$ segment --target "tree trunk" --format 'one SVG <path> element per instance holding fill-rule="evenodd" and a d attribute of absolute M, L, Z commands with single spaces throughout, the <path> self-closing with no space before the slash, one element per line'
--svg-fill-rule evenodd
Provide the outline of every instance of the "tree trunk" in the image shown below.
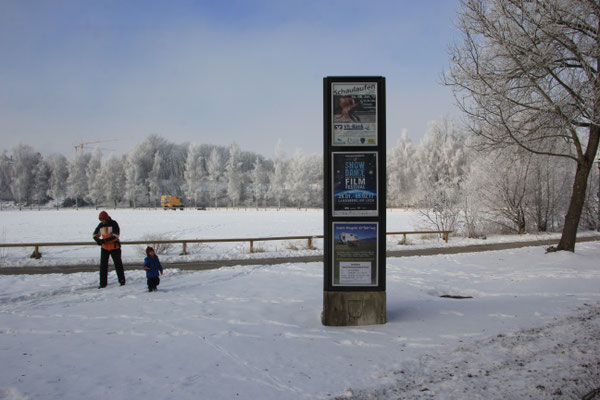
<path fill-rule="evenodd" d="M 599 203 L 598 209 L 597 227 L 597 231 L 600 232 L 600 205 Z M 600 183 L 599 181 L 598 190 L 597 197 L 600 204 Z M 598 172 L 599 179 L 600 181 L 600 156 L 598 162 L 598 167 L 599 171 Z"/>
<path fill-rule="evenodd" d="M 600 126 L 596 125 L 591 126 L 587 149 L 582 160 L 578 162 L 571 198 L 560 241 L 555 250 L 559 251 L 564 250 L 574 252 L 575 250 L 576 236 L 585 200 L 585 195 L 587 187 L 588 179 L 598 148 L 598 144 L 600 137 Z"/>

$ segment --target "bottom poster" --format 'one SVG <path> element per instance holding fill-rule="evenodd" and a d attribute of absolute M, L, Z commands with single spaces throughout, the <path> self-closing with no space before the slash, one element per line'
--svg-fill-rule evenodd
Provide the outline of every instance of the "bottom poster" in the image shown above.
<path fill-rule="evenodd" d="M 333 222 L 333 286 L 378 286 L 377 268 L 378 230 L 378 222 Z"/>

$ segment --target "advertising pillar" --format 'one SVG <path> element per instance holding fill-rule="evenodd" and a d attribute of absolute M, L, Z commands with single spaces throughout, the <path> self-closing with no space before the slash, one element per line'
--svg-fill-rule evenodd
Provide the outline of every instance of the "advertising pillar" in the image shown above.
<path fill-rule="evenodd" d="M 385 77 L 352 76 L 348 77 L 324 77 L 324 292 L 322 324 L 334 326 L 348 326 L 382 324 L 386 322 L 386 257 L 386 172 Z"/>

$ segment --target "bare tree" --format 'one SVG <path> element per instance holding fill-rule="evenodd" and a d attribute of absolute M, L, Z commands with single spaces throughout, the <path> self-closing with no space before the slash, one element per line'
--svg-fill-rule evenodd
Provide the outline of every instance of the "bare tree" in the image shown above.
<path fill-rule="evenodd" d="M 527 186 L 528 206 L 526 213 L 535 226 L 536 230 L 540 232 L 555 231 L 563 222 L 561 216 L 562 210 L 566 210 L 568 205 L 568 182 L 572 181 L 573 174 L 568 167 L 569 161 L 565 159 L 559 159 L 542 156 L 533 155 Z"/>
<path fill-rule="evenodd" d="M 574 251 L 577 231 L 584 203 L 588 179 L 600 138 L 600 3 L 596 0 L 462 0 L 459 14 L 458 27 L 462 33 L 462 42 L 451 47 L 450 52 L 452 66 L 443 79 L 445 84 L 453 88 L 459 107 L 468 115 L 472 131 L 486 139 L 489 145 L 498 148 L 517 146 L 533 153 L 570 159 L 577 163 L 571 197 L 560 242 L 556 250 Z"/>
<path fill-rule="evenodd" d="M 474 159 L 463 187 L 464 210 L 468 234 L 476 237 L 482 235 L 481 224 L 485 221 L 489 227 L 498 226 L 504 231 L 508 231 L 523 234 L 527 232 L 527 211 L 529 206 L 528 189 L 528 177 L 530 173 L 532 158 L 531 154 L 514 154 L 508 151 L 499 151 L 490 156 L 488 152 L 477 153 Z"/>

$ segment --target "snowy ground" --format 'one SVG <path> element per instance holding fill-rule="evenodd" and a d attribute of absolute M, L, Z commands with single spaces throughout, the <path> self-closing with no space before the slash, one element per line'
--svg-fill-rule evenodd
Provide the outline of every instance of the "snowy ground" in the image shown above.
<path fill-rule="evenodd" d="M 389 258 L 387 262 L 387 325 L 355 327 L 324 327 L 320 322 L 323 277 L 321 263 L 244 266 L 194 272 L 167 270 L 156 293 L 146 293 L 144 271 L 128 271 L 126 286 L 119 287 L 111 270 L 108 289 L 97 290 L 97 273 L 0 276 L 0 399 L 280 399 L 492 399 L 553 398 L 578 399 L 600 386 L 600 267 L 600 242 L 578 243 L 576 253 L 545 254 L 541 247 L 492 252 L 422 257 Z M 282 223 L 269 225 L 273 236 L 322 224 L 310 211 L 299 218 L 281 213 Z M 25 242 L 44 235 L 44 228 L 77 241 L 78 233 L 68 234 L 68 229 L 47 224 L 33 230 L 34 220 L 10 229 Z M 73 226 L 83 225 L 82 235 L 93 229 L 95 211 Z M 440 295 L 472 296 L 462 300 L 444 298 Z M 231 233 L 225 226 L 214 237 Z M 118 220 L 129 224 L 125 212 Z M 235 221 L 236 232 L 245 225 Z M 40 220 L 52 222 L 45 213 Z M 0 213 L 4 225 L 6 214 Z"/>

